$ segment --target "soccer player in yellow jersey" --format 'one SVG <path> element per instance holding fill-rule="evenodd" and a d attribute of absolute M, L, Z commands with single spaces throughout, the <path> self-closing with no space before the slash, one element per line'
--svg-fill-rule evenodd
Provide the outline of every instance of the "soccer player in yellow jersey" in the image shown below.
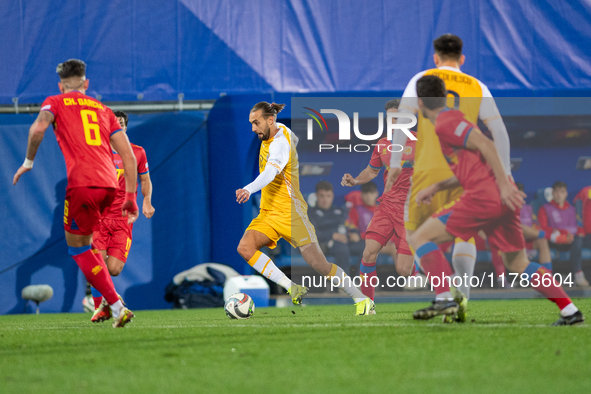
<path fill-rule="evenodd" d="M 298 247 L 307 263 L 319 273 L 327 277 L 345 291 L 355 302 L 357 315 L 376 314 L 373 301 L 362 294 L 340 267 L 328 263 L 318 244 L 314 228 L 307 217 L 307 205 L 299 189 L 298 159 L 296 150 L 297 138 L 285 125 L 277 122 L 277 115 L 286 105 L 261 102 L 252 107 L 249 117 L 252 128 L 262 142 L 259 157 L 259 166 L 260 174 L 252 183 L 236 191 L 237 203 L 247 202 L 252 194 L 262 189 L 262 195 L 259 214 L 247 228 L 238 246 L 238 253 L 255 269 L 269 279 L 286 289 L 291 296 L 294 304 L 300 304 L 308 289 L 292 282 L 260 249 L 265 246 L 274 248 L 279 238 L 284 238 L 294 247 Z"/>
<path fill-rule="evenodd" d="M 461 187 L 437 194 L 430 205 L 417 205 L 416 196 L 419 191 L 430 185 L 449 178 L 453 175 L 443 155 L 433 124 L 419 112 L 416 83 L 423 75 L 436 75 L 444 81 L 448 92 L 448 106 L 459 110 L 465 114 L 466 118 L 474 123 L 480 118 L 490 131 L 506 174 L 510 177 L 509 137 L 495 102 L 488 88 L 477 79 L 462 72 L 459 67 L 464 64 L 465 57 L 462 53 L 462 40 L 454 34 L 444 34 L 433 41 L 435 53 L 433 59 L 436 67 L 416 74 L 409 82 L 403 94 L 399 108 L 399 112 L 418 114 L 418 123 L 414 170 L 410 189 L 405 208 L 405 226 L 408 238 L 429 217 L 447 204 L 452 204 L 463 192 Z M 456 275 L 469 278 L 473 275 L 476 256 L 476 248 L 473 240 L 462 240 L 457 238 L 454 246 L 452 262 Z M 393 184 L 401 169 L 401 152 L 393 152 L 391 156 L 391 165 L 386 190 Z M 406 139 L 405 133 L 395 133 L 392 143 L 404 146 Z M 463 280 L 459 290 L 469 299 L 469 288 Z M 465 302 L 458 313 L 458 319 L 462 322 L 465 318 L 466 306 Z M 437 296 L 452 298 L 451 293 Z"/>

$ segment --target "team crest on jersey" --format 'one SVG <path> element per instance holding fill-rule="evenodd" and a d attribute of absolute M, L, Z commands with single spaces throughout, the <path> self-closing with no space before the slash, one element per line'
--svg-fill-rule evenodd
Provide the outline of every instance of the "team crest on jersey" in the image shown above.
<path fill-rule="evenodd" d="M 412 152 L 412 147 L 410 146 L 405 146 L 404 150 L 404 154 L 406 155 L 410 155 Z"/>

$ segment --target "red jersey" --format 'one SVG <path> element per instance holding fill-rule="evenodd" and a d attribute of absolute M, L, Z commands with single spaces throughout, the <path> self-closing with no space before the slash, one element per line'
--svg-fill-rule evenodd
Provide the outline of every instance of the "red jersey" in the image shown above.
<path fill-rule="evenodd" d="M 577 209 L 578 221 L 582 223 L 587 234 L 591 234 L 591 186 L 583 188 L 575 197 L 574 202 Z M 578 205 L 580 200 L 580 206 Z"/>
<path fill-rule="evenodd" d="M 496 193 L 500 200 L 500 195 L 496 183 L 492 169 L 479 151 L 473 151 L 464 148 L 469 135 L 472 130 L 478 130 L 477 126 L 466 119 L 462 111 L 445 109 L 437 117 L 435 125 L 435 131 L 438 136 L 443 154 L 449 165 L 451 170 L 458 179 L 461 185 L 464 189 L 464 195 L 478 196 L 480 200 L 484 197 L 489 199 Z"/>
<path fill-rule="evenodd" d="M 105 218 L 127 220 L 127 217 L 122 217 L 122 206 L 125 201 L 126 187 L 122 160 L 119 154 L 113 151 L 113 160 L 117 173 L 117 177 L 119 185 L 115 199 L 103 216 Z M 149 168 L 145 151 L 142 147 L 134 144 L 131 144 L 132 149 L 137 161 L 137 171 L 138 175 L 143 175 L 149 173 Z M 137 190 L 136 192 L 136 199 L 137 197 Z"/>
<path fill-rule="evenodd" d="M 410 179 L 413 173 L 415 147 L 416 141 L 408 139 L 401 158 L 401 164 L 402 170 L 395 183 L 392 187 L 389 192 L 383 194 L 378 200 L 381 202 L 405 203 L 410 185 Z M 369 164 L 369 166 L 375 169 L 386 168 L 384 172 L 384 186 L 386 183 L 390 164 L 391 150 L 392 142 L 385 138 L 381 138 L 374 148 Z M 413 135 L 417 135 L 413 131 Z"/>
<path fill-rule="evenodd" d="M 66 162 L 68 188 L 81 187 L 92 187 L 117 188 L 117 175 L 112 163 L 112 154 L 110 146 L 110 135 L 122 130 L 112 110 L 101 103 L 97 100 L 77 91 L 66 93 L 48 97 L 42 104 L 41 111 L 48 111 L 52 113 L 55 119 L 53 125 L 56 138 Z"/>

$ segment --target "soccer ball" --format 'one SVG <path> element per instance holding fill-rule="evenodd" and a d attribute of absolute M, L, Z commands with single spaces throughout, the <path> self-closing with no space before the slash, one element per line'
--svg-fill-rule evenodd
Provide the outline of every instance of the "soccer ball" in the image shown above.
<path fill-rule="evenodd" d="M 229 297 L 225 304 L 225 312 L 229 319 L 246 319 L 250 318 L 253 314 L 255 309 L 255 305 L 253 300 L 247 294 L 241 293 L 237 293 Z"/>
<path fill-rule="evenodd" d="M 85 312 L 89 313 L 93 313 L 95 309 L 94 305 L 94 301 L 92 295 L 87 295 L 89 296 L 85 296 L 82 302 L 83 307 L 84 311 Z"/>

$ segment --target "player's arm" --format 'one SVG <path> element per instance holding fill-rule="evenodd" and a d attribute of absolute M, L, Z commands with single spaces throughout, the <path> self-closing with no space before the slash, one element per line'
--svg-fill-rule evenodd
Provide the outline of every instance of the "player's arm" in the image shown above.
<path fill-rule="evenodd" d="M 368 165 L 355 179 L 348 173 L 343 176 L 341 183 L 342 186 L 347 186 L 352 187 L 360 184 L 364 184 L 374 179 L 378 175 L 383 163 L 380 155 L 381 147 L 387 146 L 387 144 L 382 144 L 379 143 L 375 145 Z"/>
<path fill-rule="evenodd" d="M 152 188 L 152 184 L 151 179 L 149 173 L 144 174 L 140 174 L 141 192 L 143 196 L 143 206 L 142 211 L 146 218 L 151 218 L 155 212 L 155 208 L 151 205 Z"/>
<path fill-rule="evenodd" d="M 506 175 L 511 175 L 510 150 L 510 141 L 506 127 L 503 121 L 495 101 L 489 90 L 484 84 L 480 83 L 482 90 L 482 99 L 479 111 L 479 117 L 490 131 Z"/>
<path fill-rule="evenodd" d="M 39 147 L 43 139 L 46 130 L 54 121 L 54 116 L 50 111 L 42 110 L 30 128 L 29 132 L 27 149 L 26 154 L 26 158 L 22 166 L 18 169 L 13 178 L 13 184 L 15 186 L 21 176 L 32 169 L 34 160 Z"/>
<path fill-rule="evenodd" d="M 345 174 L 342 179 L 341 184 L 343 186 L 347 186 L 352 187 L 358 185 L 364 184 L 373 180 L 380 172 L 380 168 L 375 168 L 370 165 L 368 165 L 357 177 L 353 178 L 351 174 Z"/>
<path fill-rule="evenodd" d="M 417 114 L 419 109 L 416 88 L 416 84 L 417 80 L 424 75 L 424 72 L 420 72 L 411 79 L 404 90 L 398 110 L 399 113 L 405 113 L 414 115 Z M 396 181 L 402 170 L 401 164 L 403 152 L 403 148 L 399 151 L 395 149 L 391 154 L 390 165 L 386 182 L 384 193 L 389 191 Z M 407 134 L 396 129 L 392 136 L 392 144 L 395 145 L 405 146 L 407 141 Z"/>
<path fill-rule="evenodd" d="M 454 174 L 454 176 L 431 185 L 421 190 L 417 194 L 416 201 L 419 206 L 422 204 L 429 205 L 431 204 L 432 199 L 436 193 L 443 190 L 452 189 L 461 185 L 457 177 Z"/>
<path fill-rule="evenodd" d="M 123 216 L 128 216 L 128 223 L 132 223 L 137 219 L 139 214 L 135 195 L 137 188 L 137 161 L 126 134 L 122 132 L 116 132 L 111 135 L 110 142 L 116 152 L 120 155 L 123 164 L 126 190 L 126 194 L 124 203 L 122 207 L 122 212 Z"/>
<path fill-rule="evenodd" d="M 290 145 L 282 141 L 273 141 L 269 147 L 269 158 L 265 167 L 265 168 L 254 181 L 241 189 L 236 190 L 236 198 L 238 203 L 242 203 L 247 202 L 252 194 L 257 192 L 262 189 L 274 180 L 274 179 L 283 169 L 289 161 L 290 149 Z"/>
<path fill-rule="evenodd" d="M 520 208 L 524 203 L 525 193 L 519 191 L 515 185 L 510 181 L 501 162 L 497 151 L 494 142 L 485 136 L 477 128 L 472 128 L 468 133 L 465 143 L 465 148 L 479 151 L 483 156 L 487 163 L 491 166 L 499 189 L 502 202 L 512 210 Z"/>

